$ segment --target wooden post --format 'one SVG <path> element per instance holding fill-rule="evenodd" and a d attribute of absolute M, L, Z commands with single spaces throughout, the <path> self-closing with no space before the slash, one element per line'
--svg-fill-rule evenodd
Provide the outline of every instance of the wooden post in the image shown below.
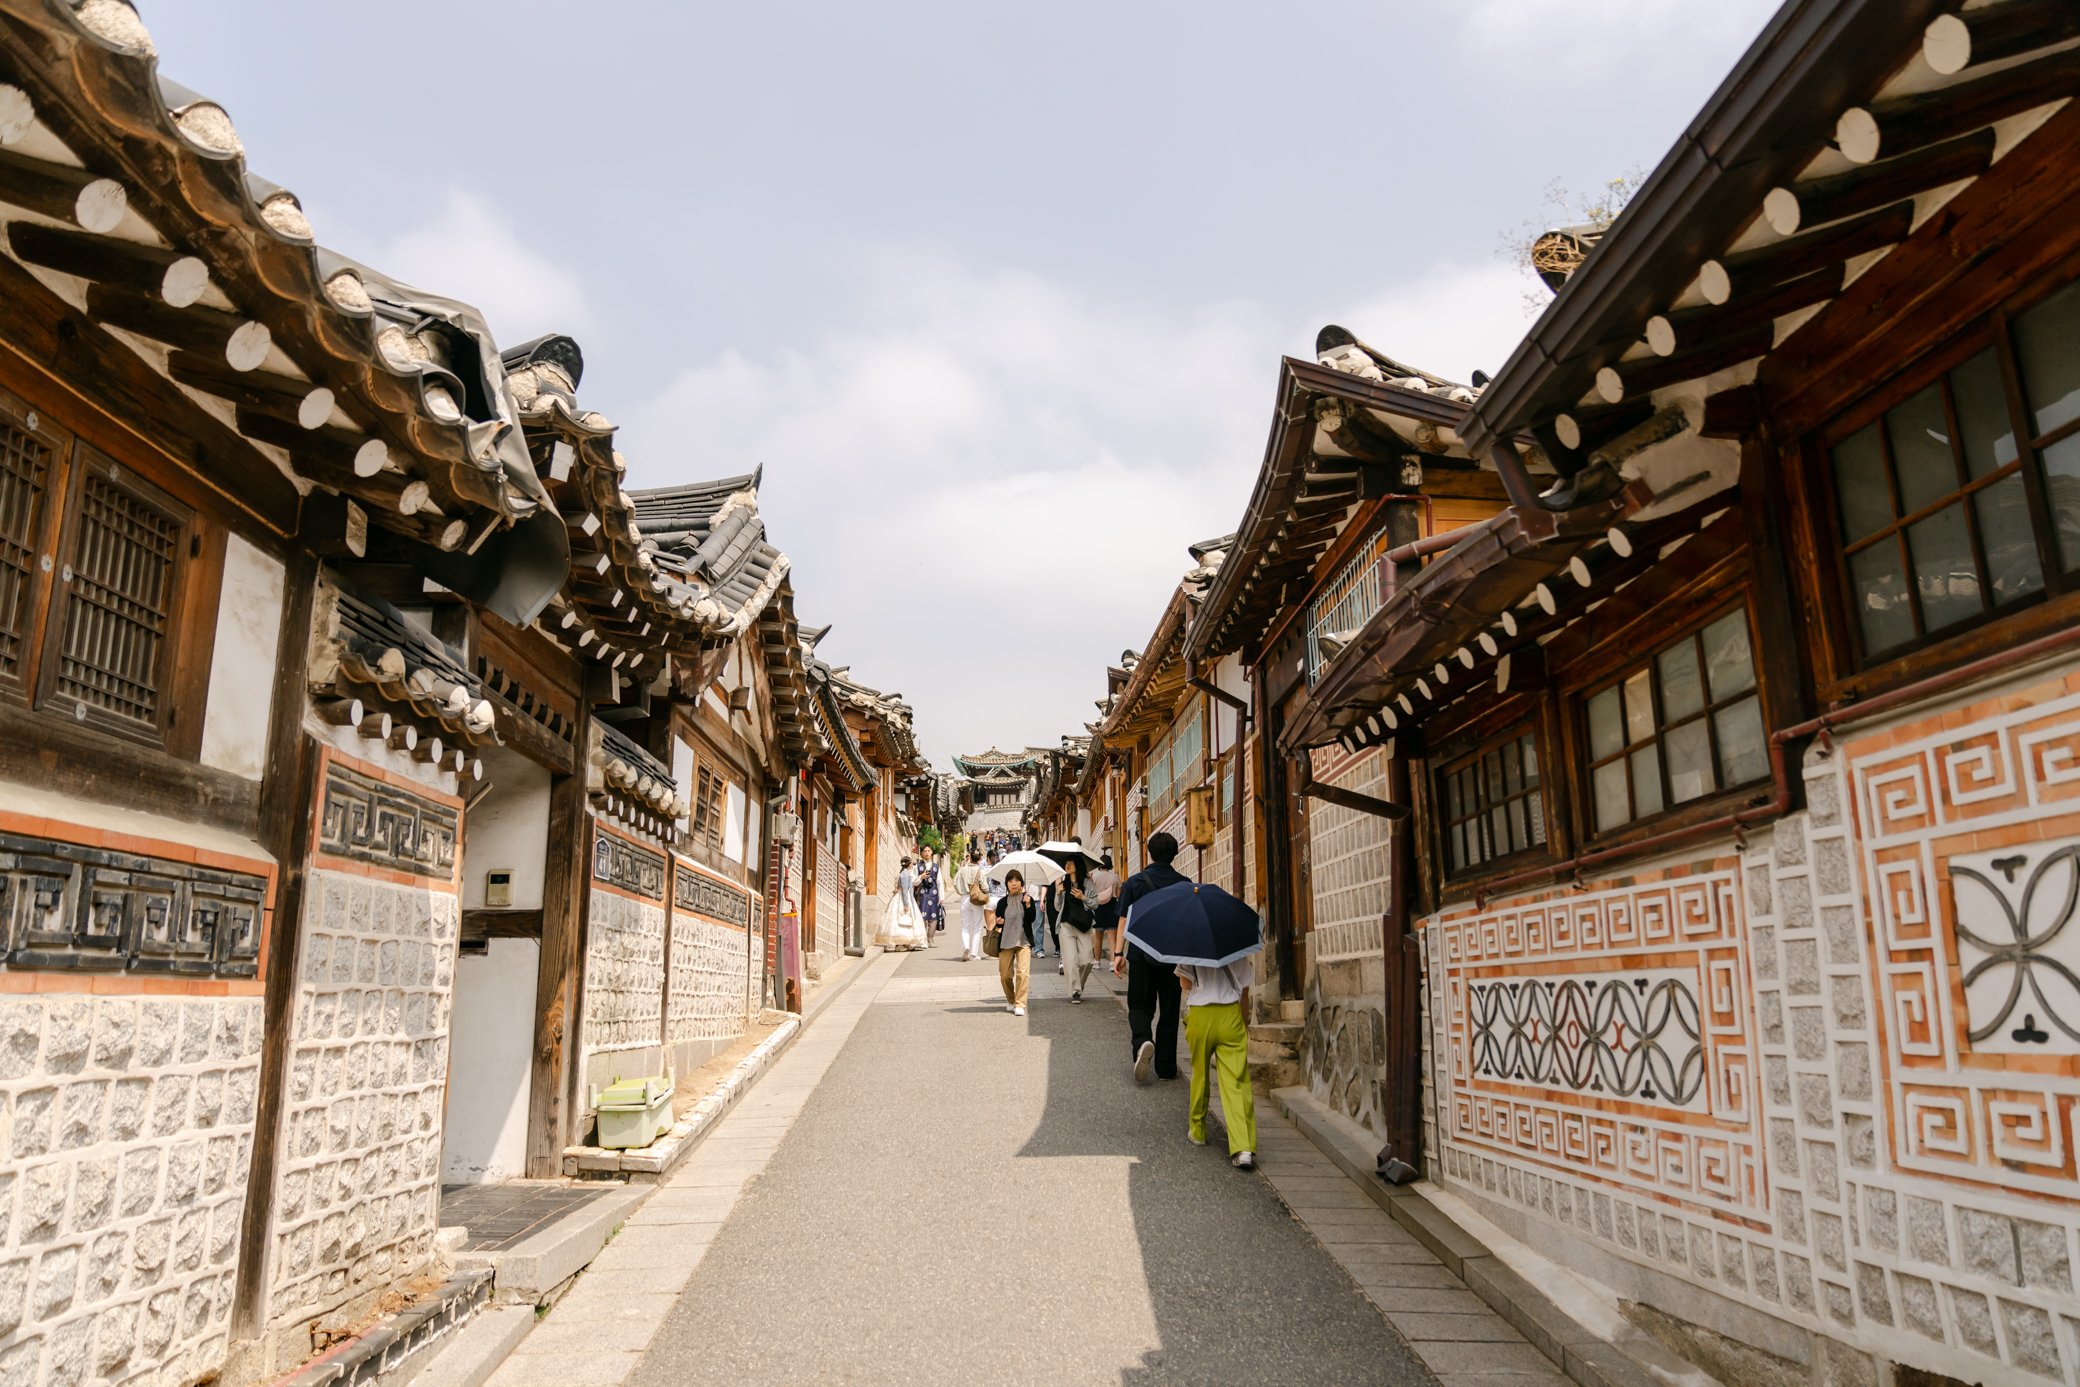
<path fill-rule="evenodd" d="M 570 1142 L 571 1104 L 583 943 L 590 888 L 591 820 L 587 805 L 584 768 L 581 763 L 572 773 L 552 778 L 543 895 L 543 919 L 537 978 L 535 1040 L 530 1075 L 527 1169 L 530 1178 L 548 1179 L 560 1177 L 562 1148 Z M 582 749 L 587 744 L 591 712 L 588 700 L 579 699 L 572 744 Z"/>
<path fill-rule="evenodd" d="M 1413 843 L 1412 820 L 1389 823 L 1387 908 L 1382 922 L 1385 970 L 1384 1005 L 1385 1048 L 1383 1082 L 1383 1116 L 1387 1139 L 1377 1156 L 1377 1169 L 1390 1183 L 1403 1184 L 1420 1176 L 1422 1168 L 1421 1091 L 1421 1000 L 1422 962 L 1419 936 L 1410 926 L 1410 882 Z M 1409 776 L 1404 755 L 1394 755 L 1388 761 L 1388 797 L 1403 805 L 1409 801 Z"/>
<path fill-rule="evenodd" d="M 266 949 L 262 1044 L 252 1151 L 242 1216 L 229 1337 L 234 1340 L 254 1338 L 264 1329 L 270 1264 L 270 1223 L 277 1172 L 289 1054 L 293 1033 L 293 999 L 300 971 L 301 922 L 314 817 L 319 811 L 318 746 L 302 732 L 310 635 L 318 564 L 309 552 L 297 549 L 288 556 L 259 820 L 265 844 L 277 863 L 276 887 Z"/>

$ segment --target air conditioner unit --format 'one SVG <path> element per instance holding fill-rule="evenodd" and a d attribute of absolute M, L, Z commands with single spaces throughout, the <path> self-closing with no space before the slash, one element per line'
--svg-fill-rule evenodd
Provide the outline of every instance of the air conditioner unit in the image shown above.
<path fill-rule="evenodd" d="M 799 843 L 802 825 L 800 815 L 786 811 L 780 811 L 772 817 L 770 837 L 772 841 L 780 846 L 791 847 Z"/>

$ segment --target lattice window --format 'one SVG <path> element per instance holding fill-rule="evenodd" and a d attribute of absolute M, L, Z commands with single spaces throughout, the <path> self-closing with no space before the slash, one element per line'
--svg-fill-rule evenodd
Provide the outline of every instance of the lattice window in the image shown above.
<path fill-rule="evenodd" d="M 79 508 L 63 573 L 65 595 L 50 696 L 57 706 L 135 726 L 158 727 L 162 720 L 167 644 L 187 515 L 175 502 L 105 464 L 90 464 L 81 478 Z"/>
<path fill-rule="evenodd" d="M 1499 859 L 1546 846 L 1547 836 L 1538 754 L 1533 736 L 1523 732 L 1447 766 L 1439 777 L 1439 793 L 1445 809 L 1443 831 L 1447 872 L 1457 875 Z"/>
<path fill-rule="evenodd" d="M 19 683 L 25 677 L 34 615 L 32 603 L 53 458 L 49 447 L 11 421 L 0 417 L 0 681 Z"/>

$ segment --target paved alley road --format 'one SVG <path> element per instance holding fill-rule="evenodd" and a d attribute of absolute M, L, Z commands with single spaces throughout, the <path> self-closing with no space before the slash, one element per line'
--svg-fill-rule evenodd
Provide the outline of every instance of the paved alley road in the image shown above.
<path fill-rule="evenodd" d="M 798 1383 L 869 1384 L 1252 1384 L 1437 1384 L 1314 1235 L 1291 1218 L 1263 1176 L 1231 1170 L 1219 1132 L 1207 1149 L 1186 1142 L 1184 1082 L 1136 1087 L 1127 1068 L 1124 1013 L 1100 986 L 1083 1006 L 1070 1006 L 1050 960 L 1035 977 L 1029 1016 L 1005 1013 L 992 962 L 963 964 L 943 948 L 874 960 L 661 1191 L 642 1207 L 494 1378 L 492 1387 Z M 1281 1123 L 1269 1123 L 1265 1141 L 1305 1144 Z M 1430 1267 L 1396 1285 L 1433 1286 Z M 1304 1156 L 1268 1154 L 1267 1169 Z"/>

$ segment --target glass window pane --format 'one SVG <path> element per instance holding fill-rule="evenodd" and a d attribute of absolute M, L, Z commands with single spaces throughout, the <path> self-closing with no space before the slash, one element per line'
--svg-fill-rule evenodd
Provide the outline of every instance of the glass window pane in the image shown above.
<path fill-rule="evenodd" d="M 2033 427 L 2039 437 L 2080 415 L 2080 282 L 2075 282 L 2014 321 L 2014 341 L 2028 403 L 2034 410 Z"/>
<path fill-rule="evenodd" d="M 1445 789 L 1448 818 L 1455 820 L 1463 817 L 1461 793 L 1461 778 L 1455 774 L 1445 776 Z"/>
<path fill-rule="evenodd" d="M 1463 826 L 1454 826 L 1447 835 L 1450 867 L 1455 871 L 1463 868 L 1466 864 L 1463 837 Z"/>
<path fill-rule="evenodd" d="M 1849 557 L 1851 596 L 1866 652 L 1875 655 L 1912 641 L 1915 631 L 1897 546 L 1889 539 L 1870 546 Z"/>
<path fill-rule="evenodd" d="M 1888 525 L 1894 517 L 1877 425 L 1870 425 L 1845 439 L 1833 448 L 1835 478 L 1844 542 L 1852 542 Z"/>
<path fill-rule="evenodd" d="M 1769 774 L 1768 751 L 1758 700 L 1750 697 L 1715 714 L 1715 731 L 1718 739 L 1722 783 L 1729 788 L 1763 779 Z"/>
<path fill-rule="evenodd" d="M 1655 727 L 1648 671 L 1642 670 L 1624 680 L 1623 688 L 1626 718 L 1626 736 L 1628 745 L 1651 739 Z"/>
<path fill-rule="evenodd" d="M 1588 708 L 1592 757 L 1600 760 L 1620 750 L 1625 742 L 1620 711 L 1620 697 L 1617 687 L 1612 687 L 1597 694 L 1590 700 Z"/>
<path fill-rule="evenodd" d="M 1537 845 L 1544 845 L 1547 841 L 1542 797 L 1534 793 L 1526 801 L 1530 823 L 1531 841 Z"/>
<path fill-rule="evenodd" d="M 2044 581 L 2027 504 L 2023 479 L 2014 475 L 1974 494 L 1974 504 L 1981 543 L 1984 547 L 1993 604 L 1997 606 L 2041 589 Z"/>
<path fill-rule="evenodd" d="M 1958 490 L 1959 483 L 1939 387 L 1933 384 L 1887 412 L 1886 420 L 1902 512 L 1910 514 Z"/>
<path fill-rule="evenodd" d="M 1489 803 L 1503 795 L 1503 777 L 1500 752 L 1489 752 L 1481 758 L 1480 765 L 1485 784 L 1485 798 Z"/>
<path fill-rule="evenodd" d="M 1527 784 L 1536 785 L 1538 776 L 1537 753 L 1534 739 L 1527 736 L 1521 740 L 1520 745 L 1523 759 L 1524 769 Z"/>
<path fill-rule="evenodd" d="M 2060 563 L 2067 570 L 2080 566 L 2080 435 L 2074 435 L 2040 453 Z"/>
<path fill-rule="evenodd" d="M 1687 639 L 1657 657 L 1661 689 L 1663 716 L 1666 721 L 1677 721 L 1692 716 L 1703 709 L 1705 702 L 1703 684 L 1698 665 L 1695 642 Z"/>
<path fill-rule="evenodd" d="M 1640 818 L 1660 812 L 1664 805 L 1660 780 L 1660 757 L 1658 748 L 1651 744 L 1632 753 L 1630 757 L 1635 814 Z"/>
<path fill-rule="evenodd" d="M 1755 686 L 1755 677 L 1747 618 L 1744 610 L 1736 610 L 1712 623 L 1701 632 L 1712 701 L 1722 701 Z"/>
<path fill-rule="evenodd" d="M 1669 792 L 1673 802 L 1679 804 L 1709 794 L 1715 787 L 1710 741 L 1706 723 L 1701 718 L 1668 731 L 1663 740 L 1668 766 Z"/>
<path fill-rule="evenodd" d="M 2018 455 L 2005 400 L 2000 370 L 1994 350 L 1988 347 L 1951 373 L 1950 382 L 1968 474 L 1975 479 L 1984 477 L 2015 461 Z"/>
<path fill-rule="evenodd" d="M 1491 855 L 1502 855 L 1510 851 L 1509 841 L 1508 814 L 1504 807 L 1498 806 L 1490 810 L 1488 818 Z"/>
<path fill-rule="evenodd" d="M 1907 535 L 1926 629 L 1934 631 L 1979 614 L 1984 608 L 1962 505 L 1953 504 L 1908 528 Z"/>
<path fill-rule="evenodd" d="M 1517 744 L 1511 743 L 1499 749 L 1497 754 L 1502 766 L 1503 776 L 1503 787 L 1506 794 L 1515 795 L 1521 791 L 1523 784 Z"/>
<path fill-rule="evenodd" d="M 1596 769 L 1592 776 L 1598 830 L 1607 830 L 1625 823 L 1630 818 L 1626 779 L 1626 762 L 1617 760 Z"/>

